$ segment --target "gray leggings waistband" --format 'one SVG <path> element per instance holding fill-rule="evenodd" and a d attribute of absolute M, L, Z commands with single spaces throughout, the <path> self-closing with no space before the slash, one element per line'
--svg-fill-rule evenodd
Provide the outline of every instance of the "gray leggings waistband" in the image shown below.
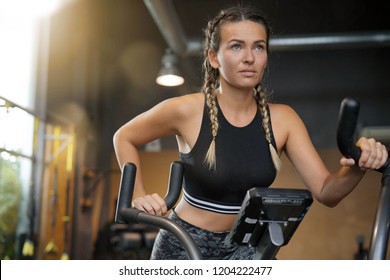
<path fill-rule="evenodd" d="M 212 232 L 195 226 L 183 220 L 172 210 L 168 218 L 175 222 L 184 228 L 190 235 L 199 248 L 204 260 L 205 259 L 219 259 L 223 260 L 236 259 L 252 259 L 256 249 L 229 243 L 225 240 L 230 232 Z M 151 257 L 151 259 L 168 260 L 173 260 L 188 259 L 187 254 L 179 240 L 170 233 L 165 230 L 160 230 L 160 231 L 155 241 Z"/>

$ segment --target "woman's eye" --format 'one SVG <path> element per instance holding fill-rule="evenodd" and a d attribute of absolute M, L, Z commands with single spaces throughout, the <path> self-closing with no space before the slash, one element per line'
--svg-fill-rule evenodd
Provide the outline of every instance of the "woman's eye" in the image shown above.
<path fill-rule="evenodd" d="M 256 50 L 261 51 L 265 49 L 266 48 L 262 45 L 258 45 L 257 47 L 256 45 Z"/>
<path fill-rule="evenodd" d="M 235 44 L 230 47 L 234 50 L 238 50 L 242 47 L 238 44 Z"/>

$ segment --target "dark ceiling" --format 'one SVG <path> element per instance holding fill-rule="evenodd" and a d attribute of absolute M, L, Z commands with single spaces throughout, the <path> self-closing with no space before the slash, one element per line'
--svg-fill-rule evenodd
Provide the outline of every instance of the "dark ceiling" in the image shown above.
<path fill-rule="evenodd" d="M 291 47 L 271 49 L 266 84 L 273 101 L 291 105 L 301 116 L 305 122 L 316 146 L 321 147 L 335 147 L 335 130 L 340 101 L 346 96 L 355 96 L 362 100 L 361 121 L 363 125 L 390 126 L 390 116 L 388 108 L 390 92 L 389 76 L 390 72 L 390 23 L 386 1 L 316 0 L 275 1 L 271 0 L 246 1 L 200 0 L 161 0 L 178 18 L 179 25 L 186 39 L 198 42 L 202 39 L 202 31 L 208 20 L 221 8 L 240 3 L 249 4 L 263 10 L 271 22 L 274 38 L 288 38 L 336 35 L 340 38 L 348 39 L 348 43 L 311 45 L 298 48 Z M 198 91 L 202 81 L 200 53 L 179 53 L 180 65 L 186 81 L 183 86 L 168 88 L 157 85 L 155 80 L 164 50 L 173 42 L 167 42 L 144 2 L 154 3 L 158 1 L 126 0 L 74 0 L 52 17 L 47 101 L 49 113 L 76 120 L 81 110 L 91 126 L 104 139 L 110 139 L 117 128 L 131 118 L 167 98 Z M 163 140 L 163 148 L 174 148 L 172 139 Z"/>

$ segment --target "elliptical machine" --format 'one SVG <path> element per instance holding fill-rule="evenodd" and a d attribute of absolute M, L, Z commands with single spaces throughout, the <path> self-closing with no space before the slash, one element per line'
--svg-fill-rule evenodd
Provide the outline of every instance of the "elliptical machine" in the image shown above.
<path fill-rule="evenodd" d="M 228 238 L 233 242 L 246 246 L 256 247 L 255 259 L 274 259 L 281 246 L 286 246 L 312 204 L 313 199 L 309 191 L 305 190 L 254 188 L 248 191 Z M 115 217 L 115 223 L 139 223 L 160 228 L 170 231 L 183 244 L 189 259 L 200 260 L 202 256 L 198 248 L 191 237 L 181 226 L 166 218 L 146 213 L 131 207 L 136 171 L 136 166 L 132 163 L 126 163 L 123 168 Z M 382 187 L 374 225 L 369 253 L 369 259 L 385 259 L 389 234 L 390 214 L 390 184 L 389 180 L 390 170 L 390 158 L 378 172 L 383 172 Z M 337 132 L 337 143 L 342 154 L 347 157 L 352 157 L 357 161 L 360 157 L 360 150 L 355 147 L 353 139 L 360 107 L 358 100 L 353 98 L 347 98 L 342 101 Z M 169 210 L 175 205 L 180 195 L 183 178 L 183 165 L 179 162 L 172 162 L 171 167 L 167 193 L 164 199 Z"/>
<path fill-rule="evenodd" d="M 276 189 L 256 188 L 256 187 L 249 190 L 242 204 L 241 209 L 232 228 L 228 237 L 229 241 L 244 246 L 256 247 L 255 259 L 274 259 L 277 253 L 281 247 L 287 245 L 293 234 L 309 209 L 313 201 L 311 193 L 307 190 L 295 189 Z M 136 166 L 132 163 L 126 163 L 123 168 L 115 218 L 115 223 L 138 223 L 156 227 L 167 230 L 173 234 L 183 245 L 187 253 L 189 259 L 198 260 L 202 259 L 202 255 L 190 235 L 179 225 L 165 217 L 156 216 L 131 207 L 136 171 Z M 175 161 L 171 165 L 168 188 L 168 191 L 164 198 L 169 210 L 176 204 L 181 192 L 183 177 L 183 165 L 179 162 Z"/>

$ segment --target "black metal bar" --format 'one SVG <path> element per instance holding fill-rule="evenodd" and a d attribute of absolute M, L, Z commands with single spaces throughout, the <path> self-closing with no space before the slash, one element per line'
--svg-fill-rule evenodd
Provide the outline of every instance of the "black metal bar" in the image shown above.
<path fill-rule="evenodd" d="M 134 188 L 136 172 L 136 165 L 132 163 L 126 163 L 123 168 L 118 197 L 115 219 L 115 223 L 128 223 L 130 222 L 148 225 L 164 229 L 170 232 L 181 242 L 185 249 L 189 259 L 198 260 L 202 259 L 202 256 L 197 246 L 191 237 L 184 228 L 167 218 L 143 212 L 135 208 L 131 208 L 131 204 Z M 167 193 L 164 198 L 166 202 L 168 209 L 170 209 L 176 204 L 181 192 L 183 177 L 183 167 L 181 163 L 176 161 L 171 164 L 171 167 Z"/>
<path fill-rule="evenodd" d="M 129 222 L 138 223 L 151 226 L 166 230 L 173 234 L 181 243 L 186 251 L 187 255 L 190 260 L 201 260 L 202 256 L 197 246 L 187 231 L 181 226 L 172 221 L 167 218 L 147 213 L 134 208 L 124 208 L 120 210 L 120 217 L 125 221 Z"/>
<path fill-rule="evenodd" d="M 374 224 L 371 237 L 368 258 L 372 260 L 382 260 L 386 259 L 387 247 L 388 247 L 390 220 L 390 176 L 388 173 L 382 180 L 382 185 Z"/>
<path fill-rule="evenodd" d="M 270 236 L 269 229 L 267 229 L 265 233 L 262 236 L 262 237 L 256 247 L 256 252 L 254 258 L 254 259 L 259 260 L 273 260 L 275 259 L 277 254 L 280 249 L 280 246 L 277 246 L 273 244 Z"/>
<path fill-rule="evenodd" d="M 341 104 L 338 123 L 337 132 L 337 143 L 340 151 L 345 157 L 354 159 L 357 164 L 360 157 L 361 151 L 355 146 L 354 135 L 356 129 L 357 123 L 360 107 L 360 103 L 358 99 L 354 98 L 345 98 Z"/>
<path fill-rule="evenodd" d="M 117 208 L 116 207 L 115 222 L 118 223 L 128 223 L 128 221 L 122 217 L 121 212 L 122 209 L 130 208 L 134 189 L 134 185 L 136 173 L 136 165 L 132 163 L 126 163 L 123 167 L 121 178 L 120 187 L 118 195 Z"/>
<path fill-rule="evenodd" d="M 167 205 L 168 210 L 169 209 L 173 208 L 177 201 L 180 195 L 182 187 L 183 178 L 183 174 L 184 170 L 183 166 L 180 161 L 176 161 L 171 164 L 170 174 L 169 177 L 168 189 L 167 193 L 164 198 L 165 201 Z"/>

